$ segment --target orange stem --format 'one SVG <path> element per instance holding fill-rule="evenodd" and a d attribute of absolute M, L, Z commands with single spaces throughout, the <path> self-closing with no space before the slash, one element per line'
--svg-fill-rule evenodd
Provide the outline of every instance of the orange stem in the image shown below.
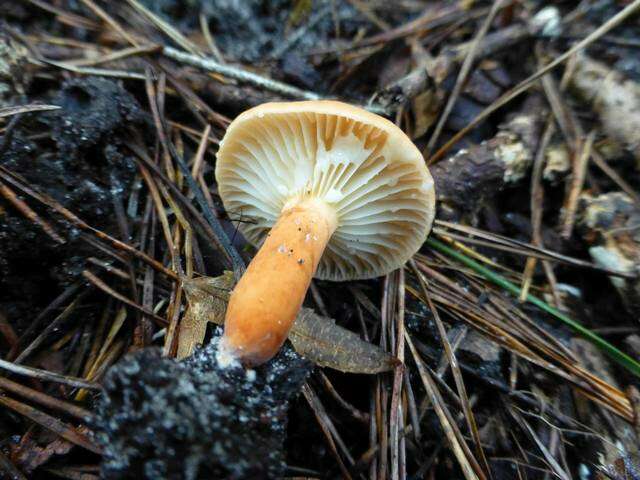
<path fill-rule="evenodd" d="M 226 314 L 223 345 L 245 364 L 255 365 L 265 362 L 274 356 L 283 344 L 304 300 L 306 292 L 326 246 L 336 227 L 335 213 L 323 202 L 316 200 L 308 200 L 286 206 L 258 252 L 231 294 Z"/>

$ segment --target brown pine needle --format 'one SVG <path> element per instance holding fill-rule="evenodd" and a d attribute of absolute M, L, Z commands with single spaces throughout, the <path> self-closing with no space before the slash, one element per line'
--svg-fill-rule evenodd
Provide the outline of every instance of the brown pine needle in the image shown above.
<path fill-rule="evenodd" d="M 429 308 L 433 315 L 446 356 L 452 372 L 467 424 L 475 445 L 475 449 L 486 475 L 491 479 L 491 470 L 483 449 L 476 420 L 470 406 L 469 400 L 464 382 L 457 360 L 450 343 L 443 323 L 440 317 L 437 309 L 433 303 L 427 289 L 427 281 L 416 265 L 415 261 L 410 260 L 410 264 L 414 273 L 418 279 L 422 292 Z"/>
<path fill-rule="evenodd" d="M 456 435 L 457 426 L 451 423 L 449 417 L 445 412 L 446 407 L 431 376 L 423 363 L 414 346 L 409 334 L 405 330 L 405 338 L 413 357 L 423 384 L 440 422 L 440 426 L 444 432 L 450 447 L 455 456 L 464 475 L 467 480 L 480 480 L 485 478 L 479 467 L 474 468 L 472 460 L 466 454 L 464 449 L 461 445 L 459 439 L 460 435 Z"/>
<path fill-rule="evenodd" d="M 621 11 L 567 51 L 501 96 L 488 107 L 479 114 L 465 127 L 457 133 L 433 155 L 428 159 L 427 164 L 430 165 L 440 161 L 448 151 L 467 134 L 481 122 L 494 112 L 532 87 L 538 79 L 555 68 L 575 54 L 600 38 L 634 14 L 640 7 L 640 0 L 635 0 Z"/>

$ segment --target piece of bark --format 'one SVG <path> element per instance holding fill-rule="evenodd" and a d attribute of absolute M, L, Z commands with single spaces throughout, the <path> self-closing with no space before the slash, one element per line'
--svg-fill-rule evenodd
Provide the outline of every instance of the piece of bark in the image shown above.
<path fill-rule="evenodd" d="M 436 194 L 441 206 L 449 207 L 458 212 L 475 211 L 485 199 L 493 197 L 506 186 L 517 182 L 524 178 L 532 163 L 540 136 L 540 131 L 545 115 L 546 108 L 541 97 L 535 93 L 527 99 L 519 112 L 511 116 L 506 123 L 499 127 L 499 132 L 492 138 L 477 145 L 459 150 L 456 154 L 434 165 L 430 170 L 434 178 L 436 189 Z"/>
<path fill-rule="evenodd" d="M 428 90 L 440 89 L 443 83 L 465 59 L 472 42 L 467 42 L 450 48 L 446 48 L 435 58 L 424 52 L 419 52 L 420 59 L 416 62 L 416 66 L 407 74 L 379 91 L 374 96 L 378 102 L 389 111 L 393 111 Z M 478 46 L 476 52 L 476 60 L 480 60 L 491 56 L 501 50 L 507 49 L 529 38 L 532 32 L 527 26 L 521 24 L 512 26 L 487 34 Z"/>
<path fill-rule="evenodd" d="M 468 358 L 468 363 L 485 365 L 490 364 L 494 364 L 498 366 L 501 360 L 501 347 L 495 342 L 490 340 L 485 336 L 474 330 L 469 330 L 466 334 L 458 349 L 463 357 Z"/>
<path fill-rule="evenodd" d="M 406 103 L 408 101 L 413 99 L 427 90 L 432 90 L 435 86 L 433 80 L 429 74 L 426 65 L 421 65 L 411 71 L 406 75 L 395 81 L 378 92 L 374 97 L 378 103 L 390 111 L 395 110 Z"/>
<path fill-rule="evenodd" d="M 621 192 L 614 192 L 596 196 L 584 194 L 580 197 L 578 224 L 587 243 L 591 245 L 589 252 L 592 258 L 597 265 L 627 273 L 634 273 L 640 276 L 640 209 L 629 196 Z M 620 295 L 628 311 L 637 317 L 640 312 L 640 278 L 628 279 L 617 277 L 610 277 L 612 283 Z"/>
<path fill-rule="evenodd" d="M 593 110 L 597 113 L 603 129 L 610 137 L 631 150 L 640 167 L 640 84 L 627 78 L 621 73 L 609 67 L 605 64 L 594 60 L 583 54 L 577 56 L 575 62 L 575 71 L 571 78 L 572 90 L 590 104 Z"/>

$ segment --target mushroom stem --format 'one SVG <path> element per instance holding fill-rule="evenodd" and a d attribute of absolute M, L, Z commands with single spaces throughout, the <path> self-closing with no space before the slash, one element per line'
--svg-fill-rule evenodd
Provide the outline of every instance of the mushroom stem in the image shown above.
<path fill-rule="evenodd" d="M 284 342 L 304 300 L 306 292 L 327 244 L 337 225 L 337 218 L 332 208 L 316 198 L 287 203 L 263 244 L 231 294 L 226 314 L 223 342 L 223 346 L 245 364 L 254 365 L 265 362 L 274 356 Z"/>

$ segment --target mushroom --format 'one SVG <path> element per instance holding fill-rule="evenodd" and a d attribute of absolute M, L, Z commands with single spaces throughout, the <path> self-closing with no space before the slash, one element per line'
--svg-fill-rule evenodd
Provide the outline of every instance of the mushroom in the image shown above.
<path fill-rule="evenodd" d="M 231 294 L 225 318 L 223 349 L 249 365 L 263 363 L 276 354 L 284 341 L 301 307 L 312 278 L 339 281 L 379 277 L 403 265 L 422 245 L 431 227 L 435 209 L 434 184 L 420 151 L 400 129 L 388 120 L 359 108 L 336 101 L 304 101 L 263 104 L 242 113 L 229 126 L 219 148 L 215 173 L 219 192 L 226 211 L 247 239 L 260 248 Z"/>

